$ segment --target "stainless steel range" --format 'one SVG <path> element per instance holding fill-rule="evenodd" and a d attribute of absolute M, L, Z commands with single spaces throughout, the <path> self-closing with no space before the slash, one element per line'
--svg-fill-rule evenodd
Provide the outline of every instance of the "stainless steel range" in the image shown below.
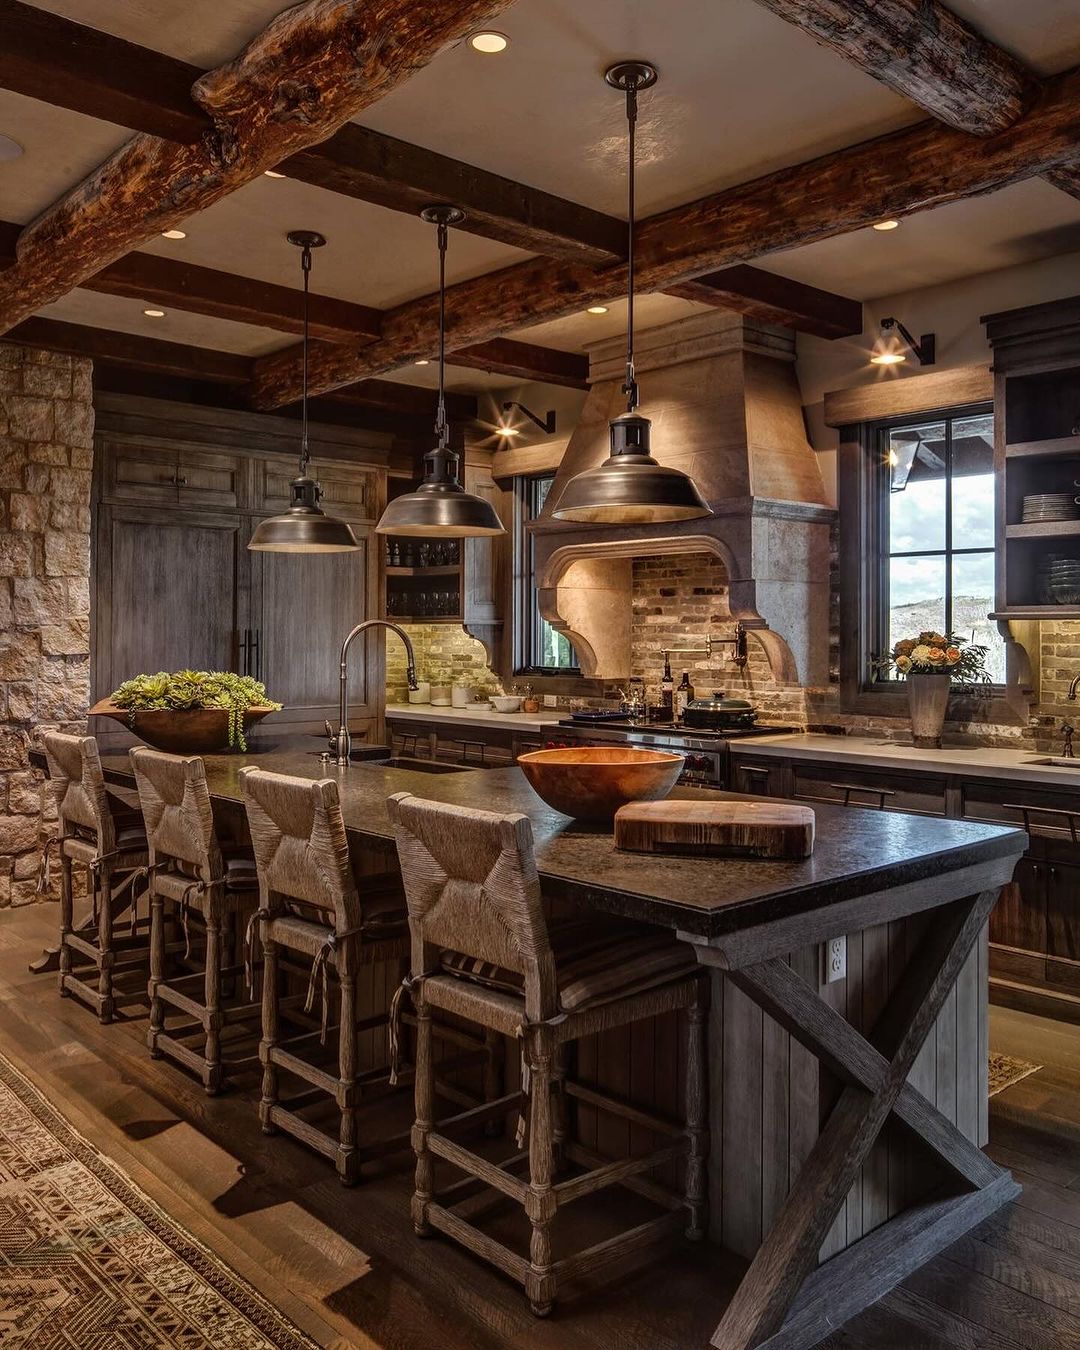
<path fill-rule="evenodd" d="M 688 729 L 672 723 L 617 721 L 585 723 L 568 719 L 559 723 L 559 731 L 547 738 L 546 748 L 561 748 L 565 746 L 622 744 L 676 752 L 684 755 L 685 766 L 679 781 L 685 784 L 718 789 L 727 788 L 729 780 L 730 741 L 798 731 L 797 727 L 774 725 L 720 729 Z"/>

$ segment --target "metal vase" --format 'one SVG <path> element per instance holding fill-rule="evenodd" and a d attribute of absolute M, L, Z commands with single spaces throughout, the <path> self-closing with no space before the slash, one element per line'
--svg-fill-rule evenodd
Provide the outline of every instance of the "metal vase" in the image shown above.
<path fill-rule="evenodd" d="M 921 748 L 941 748 L 942 731 L 947 712 L 951 680 L 949 674 L 914 674 L 907 677 L 909 705 L 914 746 Z"/>

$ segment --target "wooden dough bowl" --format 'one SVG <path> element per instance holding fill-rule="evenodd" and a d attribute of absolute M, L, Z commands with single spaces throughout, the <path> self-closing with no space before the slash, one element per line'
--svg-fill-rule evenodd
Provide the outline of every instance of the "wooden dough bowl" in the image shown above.
<path fill-rule="evenodd" d="M 755 857 L 773 859 L 800 859 L 809 856 L 814 846 L 815 816 L 812 808 L 786 803 L 693 800 L 638 802 L 622 807 L 615 816 L 615 846 L 631 851 L 687 855 Z"/>
<path fill-rule="evenodd" d="M 228 749 L 228 712 L 222 709 L 150 710 L 130 710 L 117 707 L 106 698 L 90 709 L 90 715 L 108 717 L 118 722 L 151 747 L 168 752 L 182 754 L 207 754 Z M 275 709 L 271 707 L 254 706 L 243 712 L 244 732 Z"/>
<path fill-rule="evenodd" d="M 626 747 L 581 747 L 536 751 L 519 756 L 517 761 L 535 792 L 549 805 L 561 813 L 581 820 L 610 822 L 619 808 L 636 801 L 657 801 L 667 796 L 678 780 L 684 765 L 683 756 L 673 753 Z"/>

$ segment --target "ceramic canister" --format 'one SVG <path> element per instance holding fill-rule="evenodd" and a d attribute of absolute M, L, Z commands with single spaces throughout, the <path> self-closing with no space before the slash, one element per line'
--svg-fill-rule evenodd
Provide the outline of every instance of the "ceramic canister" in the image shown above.
<path fill-rule="evenodd" d="M 418 704 L 430 704 L 431 686 L 429 681 L 419 681 L 417 689 L 408 691 L 408 699 L 409 703 Z"/>
<path fill-rule="evenodd" d="M 470 686 L 463 684 L 455 684 L 452 688 L 451 694 L 452 706 L 459 708 L 467 708 L 472 701 L 473 694 Z"/>
<path fill-rule="evenodd" d="M 431 687 L 430 699 L 432 706 L 442 706 L 447 707 L 451 706 L 451 687 L 447 685 L 435 685 L 434 683 Z"/>

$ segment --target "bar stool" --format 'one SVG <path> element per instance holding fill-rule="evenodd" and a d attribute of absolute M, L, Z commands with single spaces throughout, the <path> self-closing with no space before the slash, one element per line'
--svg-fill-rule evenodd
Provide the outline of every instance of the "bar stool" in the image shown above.
<path fill-rule="evenodd" d="M 417 1017 L 414 1228 L 421 1237 L 436 1228 L 520 1281 L 537 1316 L 551 1312 L 560 1281 L 682 1228 L 694 1240 L 705 1236 L 707 1146 L 706 1043 L 707 984 L 692 952 L 668 934 L 603 916 L 570 919 L 549 927 L 544 916 L 529 818 L 444 805 L 401 793 L 388 799 L 405 885 L 412 942 L 411 988 Z M 454 1121 L 433 1121 L 431 1018 L 435 1008 L 521 1040 L 528 1151 L 497 1164 L 448 1137 Z M 667 1121 L 564 1079 L 563 1053 L 577 1039 L 676 1009 L 688 1009 L 685 1123 Z M 552 1246 L 552 1224 L 559 1207 L 614 1183 L 647 1195 L 667 1211 L 659 1217 L 557 1261 Z M 528 1259 L 465 1219 L 476 1197 L 451 1205 L 434 1191 L 434 1159 L 442 1159 L 521 1205 L 532 1227 Z M 567 1137 L 566 1095 L 669 1136 L 672 1143 L 630 1160 L 598 1159 Z M 684 1190 L 679 1195 L 640 1175 L 681 1156 L 685 1158 Z M 554 1180 L 565 1160 L 587 1169 L 565 1180 Z M 526 1161 L 527 1177 L 513 1174 Z"/>
<path fill-rule="evenodd" d="M 48 731 L 41 736 L 48 764 L 49 783 L 57 804 L 59 827 L 57 839 L 61 874 L 59 989 L 62 996 L 73 995 L 96 1011 L 102 1024 L 112 1022 L 117 1007 L 145 1000 L 145 984 L 134 991 L 116 991 L 116 977 L 148 965 L 148 933 L 139 931 L 137 901 L 147 888 L 139 886 L 141 872 L 148 864 L 147 839 L 138 811 L 125 808 L 106 791 L 96 739 Z M 86 921 L 76 930 L 73 915 L 73 864 L 84 866 L 88 872 L 91 909 Z M 75 967 L 89 964 L 97 972 L 96 989 Z"/>
<path fill-rule="evenodd" d="M 228 1071 L 255 1060 L 254 1054 L 226 1059 L 222 1051 L 222 1033 L 228 1026 L 255 1021 L 259 1003 L 226 1003 L 226 985 L 241 985 L 245 965 L 236 959 L 246 918 L 257 906 L 257 880 L 252 853 L 241 846 L 222 846 L 217 839 L 203 761 L 197 757 L 183 757 L 136 746 L 130 752 L 149 843 L 151 917 L 149 1050 L 153 1058 L 169 1057 L 198 1075 L 210 1096 L 222 1090 Z M 182 944 L 166 944 L 166 908 L 184 930 L 184 960 L 191 959 L 190 922 L 193 917 L 202 925 L 205 947 L 202 967 L 178 975 L 166 972 L 166 957 Z M 185 1012 L 192 1021 L 172 1029 L 166 1028 L 166 1007 Z M 234 961 L 223 963 L 223 941 L 230 937 Z M 201 1050 L 187 1043 L 193 1036 L 204 1044 Z"/>

